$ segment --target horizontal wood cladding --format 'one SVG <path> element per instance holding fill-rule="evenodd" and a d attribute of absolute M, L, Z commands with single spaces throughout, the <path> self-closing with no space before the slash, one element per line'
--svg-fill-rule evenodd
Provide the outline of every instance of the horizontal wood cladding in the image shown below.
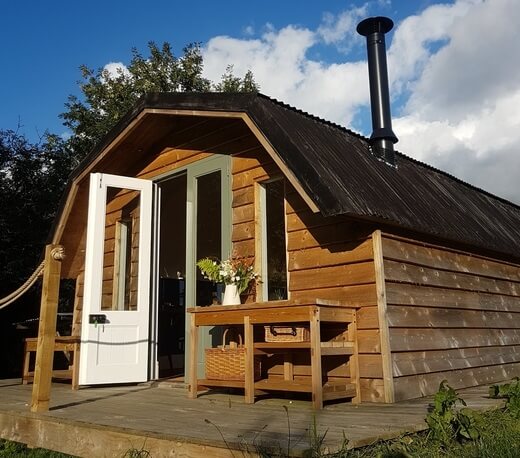
<path fill-rule="evenodd" d="M 365 227 L 361 228 L 358 224 L 347 221 L 340 220 L 333 223 L 327 219 L 322 226 L 316 226 L 299 230 L 294 230 L 292 226 L 287 226 L 287 246 L 289 251 L 318 247 L 328 247 L 332 244 L 331 250 L 339 249 L 334 245 L 349 242 L 362 240 L 367 237 Z"/>
<path fill-rule="evenodd" d="M 410 241 L 385 235 L 384 240 L 384 258 L 399 261 L 410 262 L 439 269 L 447 270 L 455 272 L 470 272 L 477 275 L 486 276 L 503 279 L 520 281 L 520 272 L 518 266 L 512 264 L 449 249 L 423 244 L 419 242 L 414 243 Z"/>
<path fill-rule="evenodd" d="M 375 402 L 380 403 L 384 402 L 384 382 L 382 378 L 360 378 L 361 396 L 362 402 Z"/>
<path fill-rule="evenodd" d="M 453 389 L 459 389 L 467 387 L 495 383 L 510 379 L 516 376 L 520 373 L 520 362 L 514 362 L 516 363 L 492 365 L 430 373 L 426 375 L 414 375 L 403 377 L 394 378 L 395 399 L 398 401 L 420 397 L 429 395 L 437 391 L 441 382 L 445 379 Z"/>
<path fill-rule="evenodd" d="M 517 313 L 509 312 L 466 310 L 459 310 L 451 308 L 443 308 L 399 306 L 389 305 L 387 309 L 387 318 L 389 325 L 393 327 L 417 328 L 472 328 L 515 329 L 519 327 L 520 319 L 520 309 Z"/>
<path fill-rule="evenodd" d="M 304 289 L 314 289 L 355 285 L 371 283 L 375 282 L 373 262 L 367 262 L 328 267 L 321 267 L 303 270 L 291 271 L 289 287 L 291 291 L 295 291 Z"/>
<path fill-rule="evenodd" d="M 351 305 L 358 307 L 373 306 L 377 304 L 377 300 L 375 284 L 368 284 L 364 285 L 357 285 L 333 288 L 325 288 L 302 290 L 292 292 L 291 297 L 302 301 L 309 301 L 318 298 L 328 300 L 342 300 Z"/>
<path fill-rule="evenodd" d="M 289 251 L 289 264 L 291 269 L 296 270 L 320 267 L 326 267 L 358 262 L 372 262 L 373 258 L 373 245 L 370 240 L 359 240 L 331 245 L 324 247 L 316 247 L 304 250 Z"/>
<path fill-rule="evenodd" d="M 340 301 L 360 308 L 357 319 L 359 342 L 359 367 L 363 400 L 383 401 L 382 370 L 375 281 L 373 246 L 370 235 L 373 229 L 370 225 L 356 222 L 344 217 L 329 218 L 313 212 L 286 180 L 285 195 L 288 285 L 291 299 L 304 301 L 320 299 Z M 257 183 L 280 177 L 281 172 L 265 152 L 254 150 L 233 157 L 232 165 L 233 179 L 232 191 L 233 223 L 232 231 L 233 253 L 240 256 L 251 257 L 256 255 L 255 246 L 259 235 L 255 233 L 260 225 L 256 218 L 255 201 Z M 324 371 L 331 377 L 349 377 L 348 362 Z M 293 360 L 295 377 L 310 377 L 310 366 Z M 283 363 L 275 362 L 269 369 L 270 376 L 282 376 L 284 370 Z M 294 358 L 300 357 L 295 353 Z M 247 299 L 254 300 L 254 296 Z"/>
<path fill-rule="evenodd" d="M 520 329 L 480 329 L 476 330 L 471 328 L 460 329 L 446 328 L 441 329 L 409 328 L 391 328 L 390 336 L 390 340 L 392 352 L 459 348 L 491 346 L 508 345 L 515 345 L 520 344 Z"/>
<path fill-rule="evenodd" d="M 462 309 L 487 310 L 491 310 L 513 312 L 520 310 L 520 297 L 506 296 L 479 292 L 429 287 L 418 285 L 395 283 L 386 283 L 387 299 L 389 304 L 397 304 L 430 307 L 436 307 Z"/>
<path fill-rule="evenodd" d="M 396 401 L 435 393 L 441 380 L 445 379 L 455 388 L 498 382 L 520 374 L 520 267 L 506 262 L 456 250 L 392 236 L 383 236 L 383 249 L 388 321 Z"/>
<path fill-rule="evenodd" d="M 462 273 L 430 268 L 409 263 L 385 260 L 384 267 L 387 281 L 393 281 L 430 286 L 434 286 L 446 288 L 497 294 L 511 296 L 520 296 L 520 282 L 516 281 L 508 281 L 491 278 L 468 273 Z"/>
<path fill-rule="evenodd" d="M 514 345 L 512 346 L 496 346 L 472 348 L 459 348 L 448 350 L 433 350 L 423 351 L 394 353 L 392 356 L 392 362 L 394 373 L 400 377 L 405 376 L 423 374 L 427 374 L 431 372 L 443 372 L 453 370 L 512 363 L 520 361 L 520 345 Z"/>

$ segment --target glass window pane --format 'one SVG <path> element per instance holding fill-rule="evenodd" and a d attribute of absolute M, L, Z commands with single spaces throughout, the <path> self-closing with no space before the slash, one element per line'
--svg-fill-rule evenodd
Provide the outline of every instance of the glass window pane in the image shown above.
<path fill-rule="evenodd" d="M 131 311 L 137 309 L 137 288 L 139 237 L 140 192 L 132 190 L 109 187 L 107 191 L 107 195 L 105 219 L 105 228 L 102 297 L 102 310 L 110 310 Z"/>
<path fill-rule="evenodd" d="M 285 211 L 284 200 L 284 181 L 282 180 L 265 183 L 265 204 L 266 220 L 265 224 L 266 232 L 265 236 L 266 246 L 265 252 L 267 259 L 267 290 L 268 300 L 280 300 L 287 299 L 287 279 L 286 246 Z"/>
<path fill-rule="evenodd" d="M 221 198 L 221 171 L 216 171 L 209 174 L 197 178 L 197 201 L 196 205 L 197 211 L 196 238 L 196 260 L 207 257 L 220 259 L 222 250 L 221 240 L 222 236 L 222 232 L 221 209 L 222 205 Z M 205 279 L 197 268 L 196 287 L 196 305 L 209 305 L 218 301 L 220 285 L 215 285 L 210 281 Z"/>

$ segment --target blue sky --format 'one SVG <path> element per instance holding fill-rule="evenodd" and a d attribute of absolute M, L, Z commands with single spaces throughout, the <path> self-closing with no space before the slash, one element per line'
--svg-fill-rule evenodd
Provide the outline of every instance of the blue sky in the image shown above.
<path fill-rule="evenodd" d="M 2 5 L 0 95 L 0 129 L 19 129 L 34 141 L 46 130 L 60 134 L 67 133 L 58 117 L 69 94 L 78 94 L 79 66 L 84 64 L 92 68 L 126 65 L 130 59 L 132 46 L 146 53 L 147 41 L 171 42 L 178 55 L 186 43 L 199 42 L 203 45 L 206 76 L 217 80 L 228 64 L 234 64 L 237 75 L 252 69 L 263 93 L 366 134 L 370 134 L 368 111 L 368 89 L 364 40 L 354 32 L 357 22 L 367 16 L 384 15 L 392 18 L 397 25 L 387 38 L 394 130 L 401 141 L 396 145 L 400 151 L 448 171 L 478 186 L 520 203 L 518 180 L 520 169 L 520 79 L 516 77 L 520 71 L 520 30 L 520 3 L 516 0 L 455 0 L 442 2 L 421 0 L 317 1 L 200 1 L 191 3 L 167 1 L 92 1 L 88 2 L 20 0 Z"/>
<path fill-rule="evenodd" d="M 146 53 L 148 41 L 170 42 L 179 55 L 183 46 L 191 42 L 207 43 L 212 37 L 224 35 L 239 38 L 250 38 L 249 30 L 259 35 L 268 23 L 278 30 L 290 24 L 316 29 L 325 13 L 339 14 L 351 5 L 362 5 L 366 2 L 320 1 L 268 1 L 247 2 L 234 0 L 223 2 L 208 1 L 186 2 L 160 1 L 145 2 L 129 1 L 94 1 L 88 2 L 54 1 L 46 2 L 21 0 L 16 2 L 7 2 L 2 8 L 2 25 L 0 29 L 3 69 L 0 75 L 0 98 L 2 105 L 0 112 L 0 128 L 15 129 L 20 121 L 26 134 L 34 139 L 46 129 L 56 133 L 64 131 L 58 116 L 64 109 L 64 104 L 69 94 L 79 94 L 77 82 L 80 78 L 78 67 L 83 64 L 93 68 L 102 67 L 110 62 L 128 63 L 132 46 Z M 390 15 L 396 20 L 413 12 L 411 5 L 417 9 L 431 2 L 400 1 L 390 5 L 372 1 L 371 13 Z M 334 47 L 317 46 L 309 54 L 330 62 L 344 58 Z"/>

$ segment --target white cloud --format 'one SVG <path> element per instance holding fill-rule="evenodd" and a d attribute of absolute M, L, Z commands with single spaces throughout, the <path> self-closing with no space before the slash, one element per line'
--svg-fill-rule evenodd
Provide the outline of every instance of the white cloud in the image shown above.
<path fill-rule="evenodd" d="M 220 79 L 227 64 L 233 63 L 235 73 L 240 76 L 250 69 L 259 83 L 262 92 L 316 115 L 346 125 L 350 124 L 358 107 L 368 102 L 367 64 L 356 62 L 352 63 L 328 64 L 310 59 L 306 54 L 319 40 L 319 34 L 308 29 L 291 25 L 276 31 L 272 26 L 266 27 L 266 32 L 258 39 L 239 39 L 222 36 L 214 37 L 208 42 L 203 51 L 205 76 L 215 81 Z"/>
<path fill-rule="evenodd" d="M 317 28 L 317 33 L 326 44 L 335 44 L 340 46 L 340 49 L 348 49 L 354 41 L 362 40 L 361 36 L 357 35 L 356 28 L 358 22 L 367 15 L 368 4 L 366 4 L 360 7 L 345 11 L 336 16 L 330 13 L 324 13 L 322 24 Z"/>
<path fill-rule="evenodd" d="M 408 17 L 395 25 L 388 53 L 392 97 L 401 104 L 392 111 L 402 114 L 394 119 L 394 130 L 400 139 L 397 148 L 404 153 L 436 166 L 482 188 L 520 203 L 520 191 L 517 181 L 520 170 L 520 53 L 517 45 L 520 41 L 520 3 L 516 0 L 457 0 L 453 3 L 432 5 L 416 15 Z M 367 6 L 352 8 L 336 16 L 325 15 L 321 25 L 315 30 L 290 25 L 278 30 L 268 23 L 264 27 L 265 33 L 257 39 L 239 39 L 223 36 L 212 38 L 204 49 L 205 76 L 217 81 L 231 62 L 239 76 L 251 68 L 263 92 L 309 112 L 346 126 L 351 126 L 358 111 L 368 105 L 368 74 L 366 61 L 334 63 L 312 59 L 310 51 L 316 46 L 348 47 L 355 33 L 356 22 L 367 10 Z"/>
<path fill-rule="evenodd" d="M 410 89 L 410 84 L 419 76 L 431 57 L 431 46 L 449 40 L 449 32 L 455 20 L 460 17 L 465 15 L 470 7 L 471 1 L 462 0 L 452 5 L 446 4 L 434 5 L 426 9 L 419 15 L 409 16 L 397 25 L 391 44 L 388 50 L 389 74 L 392 90 L 399 92 L 404 89 Z"/>
<path fill-rule="evenodd" d="M 104 72 L 108 73 L 109 78 L 116 78 L 122 75 L 126 76 L 130 76 L 130 73 L 127 67 L 121 62 L 110 62 L 103 67 Z"/>
<path fill-rule="evenodd" d="M 424 29 L 427 37 L 432 23 L 442 25 L 436 35 L 448 41 L 431 55 L 418 52 L 416 62 L 424 62 L 409 75 L 415 81 L 409 88 L 409 96 L 404 109 L 405 116 L 394 121 L 394 130 L 401 139 L 397 149 L 449 172 L 477 186 L 520 203 L 520 190 L 518 184 L 520 169 L 520 81 L 517 77 L 520 71 L 519 53 L 514 43 L 520 42 L 520 31 L 516 25 L 520 20 L 520 3 L 510 0 L 496 0 L 492 2 L 476 1 L 459 1 L 450 7 L 442 6 L 442 13 L 435 7 L 428 8 L 420 15 L 402 22 L 402 27 L 408 27 L 407 22 L 414 22 L 416 33 Z M 403 31 L 400 26 L 395 34 L 399 41 L 407 42 L 414 39 Z M 392 45 L 394 56 L 402 54 Z"/>

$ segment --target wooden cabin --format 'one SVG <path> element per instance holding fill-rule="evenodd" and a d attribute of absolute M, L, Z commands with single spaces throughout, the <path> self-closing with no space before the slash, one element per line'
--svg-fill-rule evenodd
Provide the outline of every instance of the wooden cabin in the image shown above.
<path fill-rule="evenodd" d="M 61 270 L 62 278 L 76 279 L 73 334 L 81 336 L 80 384 L 119 383 L 185 375 L 190 336 L 185 308 L 219 303 L 220 289 L 197 273 L 195 262 L 206 255 L 224 259 L 231 255 L 252 260 L 263 281 L 241 298 L 244 304 L 339 304 L 355 311 L 358 385 L 362 401 L 389 403 L 435 393 L 444 378 L 455 388 L 496 382 L 520 375 L 520 207 L 397 152 L 393 166 L 373 155 L 367 138 L 260 94 L 179 94 L 161 93 L 146 95 L 88 157 L 72 176 L 52 233 L 52 243 L 64 246 L 66 255 Z M 320 378 L 335 380 L 352 376 L 349 359 L 338 355 L 330 365 L 324 362 Z M 291 362 L 291 377 L 300 381 L 310 377 L 308 353 L 286 350 Z M 219 344 L 221 334 L 209 326 L 201 336 L 202 348 Z M 279 377 L 285 372 L 283 360 L 263 367 L 264 377 Z"/>

